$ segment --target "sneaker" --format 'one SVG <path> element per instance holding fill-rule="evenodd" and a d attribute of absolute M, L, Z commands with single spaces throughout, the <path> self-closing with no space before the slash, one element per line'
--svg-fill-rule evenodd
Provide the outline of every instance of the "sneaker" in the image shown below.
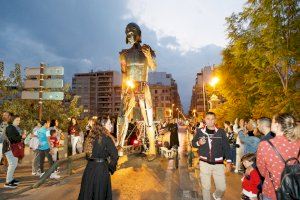
<path fill-rule="evenodd" d="M 39 173 L 40 179 L 44 174 L 45 172 L 41 173 Z"/>
<path fill-rule="evenodd" d="M 61 177 L 55 173 L 52 173 L 50 176 L 51 179 L 59 179 Z"/>
<path fill-rule="evenodd" d="M 4 188 L 17 188 L 17 185 L 13 183 L 5 183 L 4 186 Z"/>
<path fill-rule="evenodd" d="M 214 199 L 215 200 L 221 200 L 221 198 L 217 198 L 215 193 L 212 194 L 212 195 Z"/>
<path fill-rule="evenodd" d="M 36 176 L 37 174 L 38 173 L 32 172 L 32 176 Z"/>
<path fill-rule="evenodd" d="M 19 181 L 15 179 L 14 179 L 10 182 L 17 185 L 21 184 L 20 183 L 20 181 Z"/>

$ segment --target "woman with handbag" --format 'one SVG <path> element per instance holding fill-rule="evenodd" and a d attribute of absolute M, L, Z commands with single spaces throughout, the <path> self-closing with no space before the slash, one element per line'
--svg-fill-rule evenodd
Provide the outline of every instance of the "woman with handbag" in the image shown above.
<path fill-rule="evenodd" d="M 24 141 L 27 136 L 26 131 L 27 130 L 23 131 L 22 130 L 19 126 L 21 122 L 21 120 L 20 116 L 16 115 L 13 118 L 12 124 L 15 128 L 15 129 L 19 134 L 20 136 L 21 134 L 22 140 L 22 141 L 17 143 L 16 145 L 15 143 L 15 149 L 17 149 L 17 151 L 18 163 L 21 164 L 22 162 L 22 160 L 24 156 L 24 154 L 25 146 Z"/>
<path fill-rule="evenodd" d="M 4 186 L 4 187 L 11 188 L 16 188 L 17 186 L 20 182 L 17 180 L 13 178 L 14 173 L 16 168 L 18 164 L 18 157 L 24 157 L 24 144 L 22 140 L 26 138 L 26 134 L 20 135 L 20 134 L 16 128 L 11 122 L 15 122 L 16 124 L 15 120 L 18 121 L 20 117 L 18 116 L 14 116 L 7 112 L 8 116 L 7 120 L 9 125 L 7 126 L 6 131 L 6 138 L 7 136 L 6 145 L 6 151 L 5 155 L 7 159 L 9 164 L 7 172 L 6 182 Z"/>

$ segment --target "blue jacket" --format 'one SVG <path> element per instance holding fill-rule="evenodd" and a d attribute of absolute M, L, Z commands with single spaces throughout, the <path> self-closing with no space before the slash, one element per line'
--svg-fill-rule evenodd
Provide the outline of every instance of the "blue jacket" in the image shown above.
<path fill-rule="evenodd" d="M 251 153 L 256 153 L 258 145 L 260 141 L 259 137 L 253 136 L 244 135 L 243 131 L 239 131 L 239 137 L 242 143 L 243 141 L 244 145 L 244 154 Z"/>

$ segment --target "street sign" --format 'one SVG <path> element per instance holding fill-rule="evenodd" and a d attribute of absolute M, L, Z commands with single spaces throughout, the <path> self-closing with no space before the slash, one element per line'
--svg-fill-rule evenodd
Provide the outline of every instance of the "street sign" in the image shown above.
<path fill-rule="evenodd" d="M 60 76 L 64 75 L 64 67 L 44 67 L 44 75 L 54 76 L 58 76 L 58 75 Z M 25 72 L 26 76 L 39 76 L 40 74 L 40 67 L 36 68 L 26 68 Z"/>
<path fill-rule="evenodd" d="M 64 67 L 47 67 L 45 68 L 44 69 L 44 75 L 62 75 L 60 76 L 64 75 Z"/>
<path fill-rule="evenodd" d="M 62 88 L 63 86 L 63 80 L 61 79 L 47 79 L 43 81 L 43 87 L 46 88 Z M 25 80 L 24 84 L 24 88 L 26 89 L 33 88 L 39 88 L 39 84 L 40 84 L 39 80 Z"/>
<path fill-rule="evenodd" d="M 23 99 L 27 99 L 38 100 L 39 98 L 39 92 L 37 91 L 22 91 L 22 93 L 21 98 Z"/>
<path fill-rule="evenodd" d="M 42 99 L 45 100 L 63 100 L 64 98 L 64 93 L 62 92 L 43 92 L 43 96 Z"/>
<path fill-rule="evenodd" d="M 62 92 L 43 92 L 42 95 L 42 100 L 63 100 L 64 98 L 64 93 Z M 22 91 L 22 94 L 21 98 L 23 99 L 27 99 L 38 100 L 39 98 L 39 92 L 37 91 Z"/>

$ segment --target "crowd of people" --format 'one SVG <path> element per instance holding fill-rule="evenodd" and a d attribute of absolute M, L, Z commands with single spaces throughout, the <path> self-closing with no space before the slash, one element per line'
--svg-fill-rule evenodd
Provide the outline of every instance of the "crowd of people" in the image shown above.
<path fill-rule="evenodd" d="M 292 166 L 294 171 L 299 172 L 300 136 L 300 125 L 291 114 L 278 114 L 271 119 L 267 117 L 262 117 L 256 120 L 237 119 L 232 123 L 225 121 L 223 129 L 216 126 L 216 114 L 208 111 L 203 121 L 197 123 L 193 130 L 194 135 L 191 143 L 193 147 L 198 149 L 200 171 L 203 199 L 208 200 L 212 198 L 221 199 L 226 189 L 226 172 L 243 173 L 241 199 L 261 199 L 265 200 L 286 199 L 278 196 L 287 194 L 294 197 L 299 197 L 299 193 L 295 192 L 298 188 L 288 185 L 283 188 L 282 174 L 286 174 L 287 166 Z M 20 128 L 21 117 L 4 111 L 0 125 L 0 160 L 7 160 L 6 182 L 3 187 L 16 188 L 21 181 L 14 179 L 14 173 L 18 165 L 23 161 L 25 143 L 29 146 L 33 156 L 32 165 L 32 175 L 42 177 L 44 173 L 45 156 L 50 165 L 60 159 L 59 149 L 63 141 L 70 142 L 69 155 L 85 152 L 87 155 L 88 163 L 83 175 L 79 199 L 112 199 L 110 176 L 116 169 L 118 154 L 115 144 L 116 136 L 116 122 L 108 117 L 104 117 L 98 120 L 91 118 L 82 131 L 75 117 L 71 118 L 66 134 L 60 129 L 58 120 L 40 120 L 29 134 Z M 157 124 L 157 130 L 170 132 L 168 148 L 179 146 L 178 131 L 178 123 L 173 120 Z M 130 121 L 126 142 L 130 145 L 139 136 L 137 122 Z M 49 176 L 56 179 L 60 178 L 58 168 Z M 215 192 L 211 194 L 211 176 L 213 177 L 216 188 Z M 285 182 L 291 182 L 292 178 Z"/>
<path fill-rule="evenodd" d="M 63 149 L 64 142 L 66 142 L 70 148 L 68 150 L 68 155 L 74 155 L 83 152 L 84 144 L 85 139 L 91 134 L 95 119 L 90 119 L 84 130 L 81 129 L 76 118 L 72 117 L 68 126 L 66 135 L 59 127 L 59 121 L 54 119 L 52 120 L 43 120 L 39 121 L 37 120 L 36 125 L 32 130 L 27 133 L 27 131 L 20 129 L 21 117 L 9 112 L 3 112 L 0 122 L 0 162 L 6 166 L 6 181 L 4 185 L 5 188 L 15 188 L 19 185 L 20 181 L 14 178 L 14 173 L 17 167 L 22 161 L 25 155 L 25 145 L 28 145 L 32 154 L 32 175 L 35 176 L 42 177 L 45 172 L 44 168 L 45 158 L 46 157 L 51 167 L 61 157 L 59 149 Z M 114 130 L 114 124 L 110 121 L 109 117 L 104 117 L 99 120 L 99 124 L 107 129 L 111 138 L 115 140 L 116 134 Z M 60 179 L 60 172 L 58 167 L 49 177 L 55 179 Z"/>
<path fill-rule="evenodd" d="M 235 173 L 243 173 L 242 184 L 242 192 L 241 199 L 249 199 L 253 200 L 258 199 L 268 200 L 285 199 L 295 199 L 299 198 L 299 174 L 300 168 L 299 164 L 300 144 L 300 125 L 291 114 L 280 114 L 275 116 L 271 119 L 266 117 L 262 117 L 256 120 L 252 119 L 248 120 L 240 119 L 236 119 L 233 124 L 225 120 L 224 129 L 216 127 L 216 115 L 212 112 L 208 112 L 205 117 L 204 121 L 197 124 L 194 130 L 194 136 L 192 142 L 193 147 L 198 148 L 200 171 L 203 199 L 207 200 L 211 199 L 211 178 L 212 175 L 217 189 L 212 195 L 213 199 L 221 199 L 226 189 L 225 174 L 233 169 Z M 287 181 L 281 181 L 283 173 L 285 176 L 287 166 L 291 167 L 294 174 L 289 176 Z M 224 171 L 225 165 L 227 169 Z M 298 181 L 292 182 L 298 179 Z"/>

